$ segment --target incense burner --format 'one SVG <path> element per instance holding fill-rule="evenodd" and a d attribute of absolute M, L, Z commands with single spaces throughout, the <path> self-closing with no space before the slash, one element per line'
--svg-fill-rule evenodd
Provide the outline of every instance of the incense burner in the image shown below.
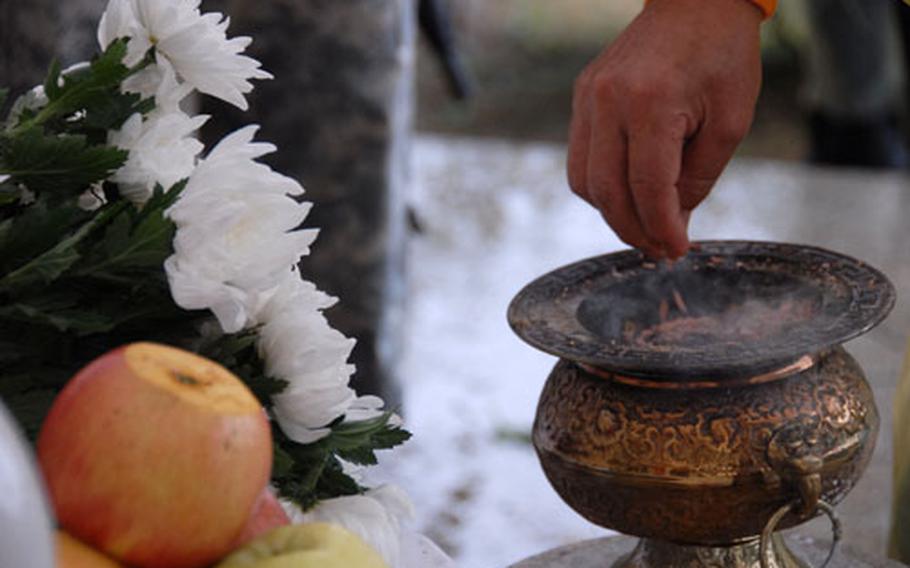
<path fill-rule="evenodd" d="M 818 248 L 778 243 L 707 241 L 673 268 L 650 263 L 637 252 L 627 251 L 582 261 L 541 277 L 521 291 L 510 306 L 509 320 L 515 332 L 533 346 L 560 357 L 542 392 L 533 431 L 533 442 L 548 480 L 566 503 L 595 524 L 643 538 L 637 550 L 614 566 L 697 566 L 690 559 L 709 554 L 721 566 L 801 566 L 772 533 L 828 511 L 850 491 L 870 460 L 878 428 L 878 417 L 871 390 L 859 366 L 840 344 L 871 329 L 887 315 L 894 303 L 894 288 L 880 272 L 859 261 Z"/>

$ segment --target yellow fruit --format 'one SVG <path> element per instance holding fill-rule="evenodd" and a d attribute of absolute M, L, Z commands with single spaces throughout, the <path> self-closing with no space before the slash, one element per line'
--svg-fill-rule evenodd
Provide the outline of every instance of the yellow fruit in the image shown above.
<path fill-rule="evenodd" d="M 222 561 L 216 568 L 389 568 L 379 554 L 356 535 L 340 526 L 326 523 L 308 523 L 278 527 L 257 538 Z"/>
<path fill-rule="evenodd" d="M 121 568 L 121 565 L 64 532 L 58 530 L 56 534 L 56 568 Z"/>

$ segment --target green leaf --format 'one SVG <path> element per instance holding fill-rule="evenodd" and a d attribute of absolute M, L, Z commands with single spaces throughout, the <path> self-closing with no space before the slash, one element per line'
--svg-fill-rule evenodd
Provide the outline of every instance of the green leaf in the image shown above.
<path fill-rule="evenodd" d="M 106 50 L 92 61 L 89 68 L 61 76 L 58 62 L 53 62 L 44 86 L 49 102 L 31 119 L 20 123 L 16 130 L 29 128 L 60 118 L 69 116 L 93 104 L 98 104 L 99 98 L 119 96 L 119 85 L 134 71 L 126 67 L 122 62 L 127 52 L 127 42 L 123 38 L 111 43 Z"/>
<path fill-rule="evenodd" d="M 18 203 L 21 199 L 22 193 L 20 189 L 13 184 L 5 183 L 0 183 L 0 207 L 7 205 Z"/>
<path fill-rule="evenodd" d="M 78 271 L 79 275 L 97 277 L 103 274 L 112 274 L 149 269 L 160 270 L 165 260 L 173 252 L 172 243 L 176 228 L 173 222 L 165 216 L 164 211 L 177 199 L 186 182 L 180 182 L 172 187 L 170 191 L 164 193 L 159 187 L 137 215 L 131 219 L 132 210 L 125 211 L 109 226 L 104 238 L 103 249 L 104 255 L 96 258 Z"/>
<path fill-rule="evenodd" d="M 51 63 L 46 77 L 43 86 L 45 94 L 49 99 L 54 98 L 59 98 L 62 89 L 60 83 L 61 66 L 58 59 L 53 59 Z"/>
<path fill-rule="evenodd" d="M 372 448 L 364 446 L 343 450 L 338 450 L 336 455 L 352 463 L 360 465 L 375 465 L 378 463 L 378 459 Z"/>
<path fill-rule="evenodd" d="M 105 231 L 104 236 L 100 244 L 100 250 L 108 257 L 114 256 L 124 247 L 123 243 L 129 241 L 129 236 L 132 226 L 132 221 L 129 215 L 124 212 L 113 219 Z"/>
<path fill-rule="evenodd" d="M 381 425 L 371 429 L 358 437 L 343 444 L 338 444 L 337 438 L 332 442 L 336 444 L 335 451 L 338 456 L 353 463 L 361 465 L 375 465 L 378 461 L 374 451 L 385 449 L 389 449 L 405 442 L 411 437 L 410 433 L 398 427 L 390 427 L 386 422 Z"/>
<path fill-rule="evenodd" d="M 241 375 L 246 384 L 257 398 L 259 400 L 265 403 L 270 402 L 272 396 L 281 393 L 288 385 L 287 381 L 267 376 L 263 374 L 257 374 L 255 375 Z"/>
<path fill-rule="evenodd" d="M 273 445 L 273 455 L 272 476 L 275 478 L 282 478 L 289 475 L 294 465 L 294 459 L 275 442 Z"/>
<path fill-rule="evenodd" d="M 6 102 L 7 99 L 9 94 L 9 89 L 7 88 L 0 88 L 0 108 L 2 108 Z"/>
<path fill-rule="evenodd" d="M 95 310 L 89 310 L 74 308 L 55 309 L 49 306 L 37 306 L 24 303 L 15 303 L 0 307 L 0 321 L 5 320 L 38 325 L 46 325 L 63 332 L 71 331 L 79 335 L 107 332 L 113 329 L 118 323 L 117 319 Z"/>
<path fill-rule="evenodd" d="M 371 437 L 372 447 L 375 449 L 390 449 L 398 446 L 409 440 L 413 436 L 410 432 L 399 427 L 392 427 L 386 424 L 384 428 L 374 433 Z"/>
<path fill-rule="evenodd" d="M 94 129 L 105 133 L 109 130 L 115 130 L 120 129 L 125 121 L 135 113 L 145 115 L 155 108 L 155 102 L 154 98 L 141 99 L 140 95 L 132 93 L 117 93 L 91 101 L 85 107 L 85 117 L 80 126 L 89 129 Z"/>
<path fill-rule="evenodd" d="M 139 216 L 140 223 L 145 217 L 163 215 L 166 210 L 178 200 L 189 180 L 188 178 L 179 181 L 166 190 L 160 184 L 156 184 L 152 195 L 143 207 Z"/>
<path fill-rule="evenodd" d="M 49 208 L 46 199 L 39 198 L 37 202 L 16 212 L 16 215 L 0 224 L 0 276 L 11 271 L 46 251 L 90 219 L 92 214 L 78 208 L 74 203 L 60 204 Z"/>
<path fill-rule="evenodd" d="M 341 464 L 335 459 L 330 459 L 324 468 L 316 486 L 316 494 L 318 498 L 323 499 L 340 496 L 360 494 L 364 492 L 365 488 L 361 486 L 352 478 L 344 472 Z"/>
<path fill-rule="evenodd" d="M 274 438 L 284 461 L 281 471 L 272 477 L 282 495 L 293 500 L 305 508 L 319 499 L 334 496 L 352 494 L 364 490 L 355 481 L 344 473 L 337 458 L 363 465 L 372 465 L 376 463 L 375 451 L 394 447 L 410 438 L 410 433 L 389 424 L 392 413 L 387 412 L 375 418 L 354 422 L 338 422 L 333 425 L 330 435 L 312 444 L 303 445 L 290 440 L 277 426 L 273 428 Z M 287 460 L 291 460 L 294 464 L 288 467 Z"/>
<path fill-rule="evenodd" d="M 10 135 L 0 154 L 0 174 L 10 175 L 14 181 L 22 183 L 31 190 L 37 192 L 52 191 L 58 194 L 67 195 L 83 191 L 93 183 L 106 179 L 126 161 L 129 152 L 117 148 L 100 145 L 94 146 L 88 144 L 84 135 L 51 135 L 43 133 L 40 128 L 33 127 Z"/>
<path fill-rule="evenodd" d="M 75 247 L 93 231 L 104 224 L 124 208 L 124 202 L 107 207 L 71 235 L 59 242 L 53 247 L 21 267 L 0 278 L 0 288 L 9 291 L 14 291 L 33 286 L 45 285 L 53 281 L 76 262 L 81 256 Z"/>

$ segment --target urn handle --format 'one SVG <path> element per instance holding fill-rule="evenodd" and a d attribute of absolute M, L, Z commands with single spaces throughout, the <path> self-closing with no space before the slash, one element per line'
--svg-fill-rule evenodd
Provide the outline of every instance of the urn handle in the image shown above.
<path fill-rule="evenodd" d="M 802 521 L 816 513 L 822 494 L 822 470 L 827 459 L 832 459 L 836 456 L 842 457 L 853 452 L 858 446 L 856 437 L 865 435 L 862 431 L 847 434 L 843 432 L 835 432 L 813 421 L 792 423 L 780 428 L 772 435 L 767 448 L 767 459 L 775 474 L 798 493 L 798 498 L 793 511 Z"/>
<path fill-rule="evenodd" d="M 762 532 L 760 539 L 760 560 L 761 568 L 772 568 L 779 565 L 774 561 L 774 554 L 772 544 L 772 536 L 779 522 L 788 514 L 802 504 L 798 501 L 794 501 L 785 505 L 776 511 L 769 520 Z M 816 505 L 816 509 L 811 512 L 821 511 L 826 514 L 831 521 L 833 537 L 831 547 L 828 554 L 820 568 L 824 568 L 829 564 L 835 553 L 838 544 L 842 536 L 842 525 L 832 506 L 820 499 Z"/>
<path fill-rule="evenodd" d="M 822 499 L 822 470 L 826 457 L 844 453 L 857 446 L 852 438 L 863 433 L 859 431 L 852 436 L 837 435 L 823 429 L 815 422 L 795 422 L 778 429 L 771 437 L 767 450 L 768 461 L 774 471 L 782 480 L 795 487 L 798 497 L 778 509 L 769 519 L 761 535 L 760 553 L 762 568 L 774 567 L 771 538 L 781 520 L 789 514 L 795 513 L 801 521 L 821 512 L 828 516 L 832 525 L 833 536 L 831 549 L 822 566 L 826 566 L 832 558 L 841 537 L 841 524 L 832 506 Z"/>

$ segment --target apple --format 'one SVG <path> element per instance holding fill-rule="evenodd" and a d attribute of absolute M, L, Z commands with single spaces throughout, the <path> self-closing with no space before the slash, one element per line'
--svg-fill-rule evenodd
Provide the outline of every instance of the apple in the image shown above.
<path fill-rule="evenodd" d="M 125 564 L 142 568 L 191 568 L 210 565 L 229 552 L 270 475 L 272 454 L 271 434 L 267 416 L 254 395 L 237 377 L 215 362 L 180 349 L 152 343 L 135 343 L 108 352 L 77 373 L 56 398 L 38 436 L 37 452 L 58 521 L 67 532 Z"/>
<path fill-rule="evenodd" d="M 274 528 L 290 524 L 290 519 L 278 500 L 271 488 L 266 486 L 255 503 L 246 523 L 234 543 L 233 549 L 241 547 L 260 535 Z"/>
<path fill-rule="evenodd" d="M 381 556 L 358 536 L 339 525 L 317 522 L 279 527 L 260 536 L 219 563 L 216 568 L 389 568 Z"/>
<path fill-rule="evenodd" d="M 121 568 L 121 565 L 64 532 L 58 530 L 56 534 L 56 568 Z"/>

